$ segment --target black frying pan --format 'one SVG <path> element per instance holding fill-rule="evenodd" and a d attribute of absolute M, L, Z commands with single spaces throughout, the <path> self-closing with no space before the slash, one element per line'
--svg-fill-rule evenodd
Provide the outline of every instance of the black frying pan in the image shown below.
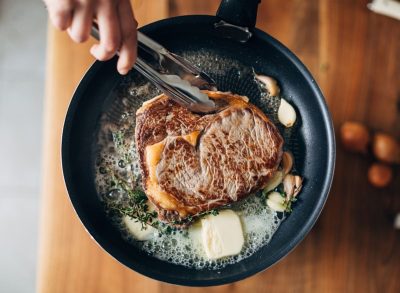
<path fill-rule="evenodd" d="M 118 85 L 125 80 L 116 72 L 116 58 L 106 62 L 95 62 L 79 85 L 72 99 L 65 121 L 62 144 L 62 157 L 64 176 L 71 201 L 79 217 L 89 233 L 107 252 L 120 262 L 138 272 L 155 279 L 176 284 L 195 286 L 219 285 L 240 280 L 268 268 L 289 253 L 308 233 L 316 221 L 327 198 L 333 175 L 335 156 L 334 133 L 330 116 L 322 94 L 314 79 L 298 58 L 279 42 L 267 34 L 254 28 L 258 1 L 223 0 L 216 17 L 212 16 L 183 16 L 164 20 L 142 27 L 141 31 L 153 38 L 171 51 L 181 54 L 201 50 L 210 54 L 214 59 L 199 65 L 216 80 L 219 89 L 249 96 L 251 101 L 257 105 L 260 97 L 249 80 L 241 80 L 235 71 L 226 66 L 222 68 L 218 66 L 218 58 L 223 59 L 236 60 L 249 68 L 276 77 L 280 84 L 283 95 L 295 105 L 299 117 L 294 139 L 295 145 L 296 169 L 306 179 L 298 202 L 293 211 L 279 228 L 270 242 L 250 257 L 236 264 L 227 266 L 217 272 L 212 270 L 196 270 L 162 261 L 147 255 L 124 240 L 116 227 L 111 224 L 97 195 L 94 181 L 95 149 L 94 145 L 98 129 L 99 118 L 103 112 L 105 101 L 113 96 Z M 227 23 L 242 27 L 247 27 L 252 33 L 252 37 L 245 41 L 248 36 L 247 30 L 233 26 L 224 26 L 216 29 L 214 25 L 222 19 Z"/>

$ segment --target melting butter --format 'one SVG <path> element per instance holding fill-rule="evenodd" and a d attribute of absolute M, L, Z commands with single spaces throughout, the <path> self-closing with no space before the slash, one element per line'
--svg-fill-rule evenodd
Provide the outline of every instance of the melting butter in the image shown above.
<path fill-rule="evenodd" d="M 239 254 L 244 244 L 244 238 L 241 224 L 239 216 L 233 210 L 221 210 L 218 215 L 208 215 L 201 219 L 202 229 L 201 236 L 202 234 L 202 241 L 206 255 L 210 259 L 217 259 L 228 256 Z"/>

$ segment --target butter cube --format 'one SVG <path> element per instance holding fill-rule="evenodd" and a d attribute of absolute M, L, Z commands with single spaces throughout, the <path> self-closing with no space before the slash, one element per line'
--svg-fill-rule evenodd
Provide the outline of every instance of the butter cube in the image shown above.
<path fill-rule="evenodd" d="M 244 243 L 244 238 L 241 223 L 238 215 L 233 210 L 221 210 L 218 215 L 208 215 L 201 219 L 202 230 L 201 233 L 203 246 L 207 256 L 210 259 L 218 259 L 227 256 L 236 255 L 240 253 Z"/>

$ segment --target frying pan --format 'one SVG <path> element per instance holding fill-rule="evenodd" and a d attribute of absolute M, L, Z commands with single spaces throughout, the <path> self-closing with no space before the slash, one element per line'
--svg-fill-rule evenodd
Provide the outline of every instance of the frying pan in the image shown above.
<path fill-rule="evenodd" d="M 99 121 L 105 109 L 106 100 L 112 98 L 119 84 L 126 80 L 116 72 L 116 58 L 106 62 L 95 62 L 81 81 L 71 101 L 65 121 L 62 140 L 62 159 L 64 176 L 69 195 L 76 212 L 86 229 L 100 246 L 118 261 L 139 273 L 158 280 L 176 284 L 194 286 L 205 286 L 225 284 L 243 279 L 269 267 L 287 255 L 308 233 L 316 221 L 327 198 L 333 176 L 335 157 L 335 143 L 332 122 L 323 95 L 311 74 L 296 56 L 271 36 L 255 28 L 258 0 L 223 0 L 216 16 L 186 16 L 167 19 L 147 25 L 140 30 L 173 52 L 181 54 L 190 59 L 191 54 L 203 56 L 203 63 L 198 65 L 215 79 L 219 90 L 232 92 L 248 96 L 253 104 L 258 105 L 261 98 L 258 92 L 254 90 L 254 81 L 240 77 L 240 73 L 234 67 L 234 63 L 238 62 L 247 68 L 276 77 L 280 84 L 282 95 L 295 105 L 298 116 L 294 137 L 290 143 L 294 146 L 297 171 L 305 178 L 300 198 L 290 215 L 283 222 L 269 243 L 261 248 L 251 256 L 235 264 L 229 265 L 217 271 L 211 270 L 197 270 L 159 260 L 148 255 L 123 239 L 119 230 L 111 223 L 97 194 L 94 178 L 95 154 L 95 144 Z M 222 67 L 219 61 L 224 62 Z"/>

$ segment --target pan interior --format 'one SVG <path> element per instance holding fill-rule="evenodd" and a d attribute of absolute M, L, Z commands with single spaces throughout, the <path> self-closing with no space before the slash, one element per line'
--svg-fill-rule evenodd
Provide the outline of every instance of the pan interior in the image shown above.
<path fill-rule="evenodd" d="M 155 39 L 171 51 L 182 55 L 198 63 L 203 70 L 209 73 L 217 81 L 219 89 L 223 91 L 229 90 L 249 97 L 251 102 L 258 106 L 274 120 L 274 105 L 262 105 L 262 96 L 249 73 L 254 67 L 255 72 L 273 76 L 279 81 L 282 96 L 295 106 L 298 117 L 293 133 L 289 133 L 286 145 L 295 155 L 297 172 L 305 177 L 303 189 L 292 213 L 283 221 L 270 242 L 246 259 L 217 271 L 211 270 L 198 270 L 176 265 L 150 257 L 124 240 L 105 214 L 95 186 L 95 175 L 96 156 L 99 152 L 98 142 L 100 126 L 106 118 L 118 127 L 124 111 L 120 105 L 132 103 L 132 110 L 143 102 L 136 98 L 118 99 L 119 95 L 124 96 L 134 80 L 132 90 L 138 90 L 142 79 L 134 73 L 124 78 L 120 77 L 116 71 L 116 58 L 106 62 L 96 62 L 85 76 L 74 95 L 67 114 L 63 133 L 62 156 L 64 177 L 72 203 L 78 215 L 88 231 L 101 247 L 122 263 L 136 271 L 152 278 L 181 285 L 204 286 L 224 284 L 239 280 L 266 269 L 286 255 L 304 238 L 315 222 L 327 197 L 333 175 L 335 152 L 334 136 L 330 117 L 322 95 L 314 80 L 304 66 L 292 53 L 273 38 L 258 30 L 246 45 L 222 38 L 214 32 L 215 17 L 207 16 L 190 16 L 164 20 L 147 26 L 141 30 Z M 227 64 L 220 61 L 227 60 Z"/>

